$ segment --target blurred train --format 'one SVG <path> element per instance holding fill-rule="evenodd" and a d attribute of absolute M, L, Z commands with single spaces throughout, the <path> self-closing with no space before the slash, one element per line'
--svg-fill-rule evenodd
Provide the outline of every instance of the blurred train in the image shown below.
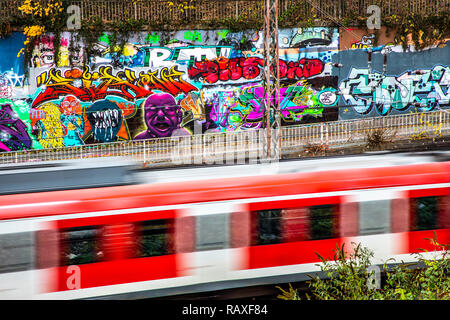
<path fill-rule="evenodd" d="M 80 165 L 55 164 L 42 168 L 5 167 L 1 168 L 0 223 L 0 299 L 131 299 L 156 297 L 302 280 L 320 270 L 318 254 L 330 258 L 337 245 L 350 249 L 353 243 L 360 243 L 374 251 L 373 264 L 381 264 L 389 258 L 414 262 L 414 253 L 420 248 L 435 250 L 426 238 L 433 238 L 435 232 L 440 243 L 450 244 L 450 160 L 448 156 L 395 154 L 348 157 L 320 160 L 288 161 L 278 163 L 164 170 L 142 171 L 128 165 L 107 166 L 103 163 L 80 169 Z M 29 190 L 14 184 L 13 177 L 35 187 Z"/>

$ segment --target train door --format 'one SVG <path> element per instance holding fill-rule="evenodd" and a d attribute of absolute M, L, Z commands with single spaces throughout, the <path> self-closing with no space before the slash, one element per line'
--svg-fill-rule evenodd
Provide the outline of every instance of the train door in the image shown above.
<path fill-rule="evenodd" d="M 189 262 L 192 269 L 195 270 L 195 274 L 199 282 L 209 282 L 213 281 L 226 280 L 230 270 L 233 270 L 233 264 L 235 260 L 236 249 L 231 248 L 230 229 L 230 225 L 231 213 L 239 211 L 239 205 L 227 203 L 218 203 L 216 204 L 199 204 L 185 210 L 184 213 L 195 217 L 195 250 L 192 254 Z"/>
<path fill-rule="evenodd" d="M 348 237 L 347 242 L 351 243 L 360 244 L 374 252 L 376 262 L 381 263 L 394 254 L 405 252 L 406 243 L 402 231 L 407 231 L 407 227 L 403 228 L 400 225 L 407 220 L 408 208 L 401 205 L 408 202 L 407 196 L 406 192 L 389 190 L 365 190 L 359 191 L 350 196 L 344 197 L 343 210 L 343 220 L 352 221 L 350 225 L 341 224 L 343 227 L 343 231 L 348 233 Z M 349 251 L 351 246 L 347 246 Z"/>
<path fill-rule="evenodd" d="M 34 272 L 35 266 L 35 224 L 31 221 L 4 221 L 0 223 L 0 299 L 31 299 L 35 291 L 36 279 Z"/>

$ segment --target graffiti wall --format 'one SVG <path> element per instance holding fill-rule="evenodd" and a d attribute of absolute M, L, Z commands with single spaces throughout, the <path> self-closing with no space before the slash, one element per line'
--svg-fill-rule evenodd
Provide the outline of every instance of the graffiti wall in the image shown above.
<path fill-rule="evenodd" d="M 352 27 L 346 28 L 340 28 L 339 33 L 339 50 L 347 50 L 362 49 L 371 48 L 375 51 L 384 48 L 391 50 L 394 49 L 399 49 L 401 52 L 403 47 L 394 45 L 395 41 L 394 33 L 388 31 L 384 26 L 377 32 L 369 32 L 368 30 L 359 28 Z"/>
<path fill-rule="evenodd" d="M 385 116 L 405 113 L 430 111 L 449 108 L 450 90 L 450 50 L 449 39 L 445 39 L 422 51 L 416 51 L 412 41 L 408 41 L 406 52 L 400 44 L 396 44 L 392 33 L 388 37 L 383 27 L 375 40 L 375 33 L 370 33 L 364 30 L 352 29 L 340 29 L 340 52 L 333 57 L 333 62 L 339 63 L 342 67 L 333 69 L 333 74 L 339 78 L 339 120 L 378 116 Z"/>
<path fill-rule="evenodd" d="M 127 40 L 124 46 L 117 46 L 111 34 L 103 33 L 90 49 L 94 54 L 87 55 L 85 44 L 73 33 L 62 33 L 58 55 L 54 51 L 54 37 L 48 34 L 35 42 L 30 61 L 25 62 L 17 54 L 23 46 L 24 37 L 18 32 L 0 42 L 0 92 L 0 151 L 77 146 L 87 144 L 196 134 L 207 132 L 219 132 L 260 128 L 264 126 L 262 73 L 264 64 L 262 31 L 250 31 L 235 33 L 224 30 L 184 30 L 176 32 L 143 32 L 135 34 Z M 279 114 L 283 126 L 373 116 L 384 116 L 403 112 L 426 111 L 449 107 L 450 46 L 440 44 L 419 52 L 412 49 L 405 52 L 390 36 L 377 37 L 365 30 L 315 27 L 284 29 L 279 31 L 281 88 Z M 28 77 L 24 76 L 24 64 L 28 65 Z"/>
<path fill-rule="evenodd" d="M 1 149 L 5 151 L 27 149 L 64 147 L 95 143 L 142 139 L 201 133 L 252 129 L 263 127 L 263 107 L 264 91 L 262 86 L 263 50 L 262 31 L 232 33 L 226 30 L 205 31 L 201 30 L 187 31 L 173 33 L 155 32 L 134 34 L 123 47 L 113 44 L 111 34 L 104 33 L 93 46 L 95 54 L 88 57 L 85 46 L 73 33 L 62 33 L 58 63 L 56 57 L 53 35 L 46 35 L 34 44 L 27 82 L 18 86 L 25 94 L 18 94 L 5 85 L 1 106 Z M 307 28 L 280 30 L 280 67 L 282 82 L 280 116 L 284 125 L 337 120 L 337 77 L 332 75 L 331 62 L 339 47 L 338 30 L 334 28 Z M 9 50 L 17 54 L 24 39 L 18 39 L 19 47 Z M 7 59 L 23 67 L 23 62 L 17 59 Z M 23 73 L 23 68 L 15 72 Z"/>
<path fill-rule="evenodd" d="M 16 99 L 25 97 L 24 86 L 24 64 L 23 55 L 20 59 L 16 56 L 21 49 L 25 40 L 25 36 L 21 33 L 14 33 L 10 36 L 5 38 L 0 38 L 0 61 L 0 99 L 8 99 L 12 98 Z"/>

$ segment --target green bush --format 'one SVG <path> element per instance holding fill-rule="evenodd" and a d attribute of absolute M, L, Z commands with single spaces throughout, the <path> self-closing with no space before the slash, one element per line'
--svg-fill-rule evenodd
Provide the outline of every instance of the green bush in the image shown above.
<path fill-rule="evenodd" d="M 370 272 L 366 271 L 371 265 L 371 259 L 374 255 L 370 249 L 355 244 L 353 251 L 349 254 L 345 253 L 344 246 L 337 247 L 332 260 L 327 260 L 317 254 L 322 262 L 319 266 L 322 272 L 326 274 L 326 278 L 320 278 L 317 274 L 313 275 L 308 283 L 311 295 L 306 294 L 306 299 L 311 300 L 450 300 L 450 265 L 448 245 L 444 245 L 437 243 L 436 234 L 434 239 L 429 239 L 437 250 L 426 255 L 425 252 L 415 254 L 417 262 L 408 264 L 403 262 L 393 266 L 394 260 L 390 259 L 384 263 L 380 270 L 384 277 L 383 285 L 373 285 L 374 271 Z M 290 285 L 288 292 L 279 287 L 281 293 L 277 298 L 287 300 L 301 300 L 300 293 Z"/>

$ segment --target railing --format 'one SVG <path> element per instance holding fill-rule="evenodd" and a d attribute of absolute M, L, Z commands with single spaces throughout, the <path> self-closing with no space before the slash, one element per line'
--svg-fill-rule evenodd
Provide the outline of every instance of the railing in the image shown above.
<path fill-rule="evenodd" d="M 167 0 L 140 0 L 134 3 L 130 0 L 72 0 L 68 3 L 81 7 L 81 19 L 86 19 L 92 16 L 100 16 L 105 22 L 120 21 L 127 19 L 143 19 L 156 22 L 181 22 L 201 24 L 205 25 L 209 22 L 221 20 L 232 17 L 236 18 L 242 16 L 257 18 L 263 18 L 263 0 L 196 0 L 192 3 L 193 7 L 182 11 L 169 5 Z M 397 14 L 402 12 L 424 14 L 437 13 L 450 10 L 450 0 L 444 0 L 313 0 L 279 0 L 280 16 L 287 15 L 293 19 L 304 19 L 310 17 L 314 12 L 319 20 L 339 19 L 350 12 L 362 17 L 368 17 L 367 7 L 374 4 L 379 5 L 384 15 Z M 18 8 L 24 0 L 0 0 L 0 18 L 9 17 L 20 17 L 21 13 Z"/>
<path fill-rule="evenodd" d="M 253 130 L 166 138 L 161 138 L 138 141 L 129 141 L 53 149 L 6 152 L 0 154 L 0 164 L 46 161 L 69 160 L 108 157 L 124 157 L 146 163 L 175 164 L 230 163 L 240 163 L 265 158 L 264 149 L 266 142 L 266 129 Z M 333 146 L 337 147 L 352 144 L 364 144 L 370 131 L 381 129 L 388 133 L 391 138 L 398 140 L 432 138 L 450 135 L 450 111 L 437 111 L 436 112 L 408 114 L 364 119 L 340 121 L 297 126 L 282 127 L 281 132 L 281 155 L 296 151 L 300 151 L 309 145 Z M 277 154 L 274 147 L 271 154 Z M 277 137 L 274 131 L 273 137 Z"/>
<path fill-rule="evenodd" d="M 348 120 L 324 123 L 308 126 L 298 126 L 284 127 L 282 130 L 282 148 L 284 153 L 291 148 L 295 148 L 299 145 L 318 144 L 324 144 L 330 146 L 364 142 L 370 132 L 379 129 L 384 130 L 386 135 L 396 139 L 407 139 L 416 140 L 430 137 L 434 138 L 449 135 L 450 133 L 450 111 L 436 111 L 438 112 L 418 113 L 371 118 L 355 120 Z"/>

